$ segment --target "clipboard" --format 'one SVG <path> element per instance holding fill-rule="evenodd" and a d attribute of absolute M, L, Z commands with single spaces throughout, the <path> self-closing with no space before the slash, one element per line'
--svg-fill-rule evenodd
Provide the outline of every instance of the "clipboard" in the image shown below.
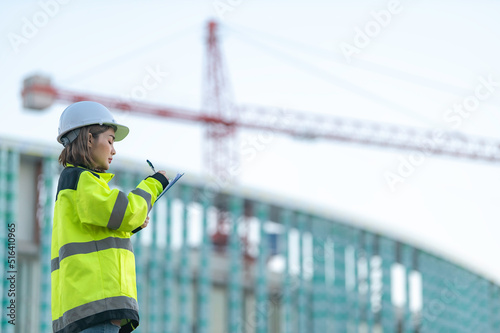
<path fill-rule="evenodd" d="M 165 193 L 185 174 L 183 173 L 177 173 L 176 177 L 172 180 L 171 181 L 160 194 L 156 199 L 155 202 Z"/>

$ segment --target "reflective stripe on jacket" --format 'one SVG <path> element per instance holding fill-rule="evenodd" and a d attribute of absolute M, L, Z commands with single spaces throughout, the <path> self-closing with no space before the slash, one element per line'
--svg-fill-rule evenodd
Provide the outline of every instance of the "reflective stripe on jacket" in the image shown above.
<path fill-rule="evenodd" d="M 131 231 L 143 224 L 152 205 L 168 182 L 162 174 L 156 174 L 140 182 L 136 189 L 127 194 L 116 189 L 111 190 L 107 183 L 113 178 L 114 174 L 94 172 L 80 167 L 68 166 L 62 172 L 59 180 L 54 211 L 51 252 L 52 318 L 53 331 L 58 333 L 77 332 L 105 321 L 121 318 L 122 326 L 121 332 L 132 332 L 139 324 L 135 267 L 135 260 L 130 239 Z"/>

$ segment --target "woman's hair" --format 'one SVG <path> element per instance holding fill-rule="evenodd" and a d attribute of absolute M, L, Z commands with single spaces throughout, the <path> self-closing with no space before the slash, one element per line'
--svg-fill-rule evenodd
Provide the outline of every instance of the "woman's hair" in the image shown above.
<path fill-rule="evenodd" d="M 62 151 L 59 157 L 59 163 L 65 167 L 69 164 L 80 166 L 90 169 L 94 169 L 96 164 L 92 158 L 88 144 L 88 135 L 89 133 L 97 140 L 100 134 L 114 127 L 107 125 L 91 125 L 80 128 L 80 131 L 76 139 L 66 146 Z"/>

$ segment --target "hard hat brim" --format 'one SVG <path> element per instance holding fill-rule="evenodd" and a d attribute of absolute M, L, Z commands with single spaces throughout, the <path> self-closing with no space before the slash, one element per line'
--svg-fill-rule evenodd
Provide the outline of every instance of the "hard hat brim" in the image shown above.
<path fill-rule="evenodd" d="M 129 128 L 126 126 L 118 124 L 108 124 L 108 125 L 116 127 L 115 134 L 115 142 L 123 140 L 129 133 Z"/>
<path fill-rule="evenodd" d="M 107 122 L 101 124 L 103 125 L 107 125 L 113 127 L 115 130 L 115 142 L 123 140 L 129 133 L 129 129 L 127 126 L 115 123 Z M 57 137 L 57 141 L 62 144 L 63 143 L 61 139 L 63 137 L 68 133 L 71 131 L 82 127 L 96 125 L 102 125 L 99 123 L 93 123 L 95 124 L 90 124 L 83 126 L 76 126 L 73 128 L 71 128 L 62 133 Z"/>

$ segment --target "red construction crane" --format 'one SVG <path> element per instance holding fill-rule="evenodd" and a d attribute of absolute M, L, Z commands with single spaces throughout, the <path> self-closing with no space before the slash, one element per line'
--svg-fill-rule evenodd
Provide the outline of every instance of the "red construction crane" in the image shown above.
<path fill-rule="evenodd" d="M 384 148 L 393 148 L 401 150 L 420 151 L 435 155 L 442 155 L 489 162 L 500 162 L 500 140 L 468 135 L 457 132 L 441 132 L 431 129 L 425 129 L 340 117 L 313 114 L 304 112 L 267 107 L 249 107 L 241 106 L 235 107 L 238 117 L 196 111 L 143 102 L 124 102 L 122 98 L 105 95 L 67 90 L 53 86 L 48 78 L 37 76 L 31 76 L 25 79 L 22 94 L 24 107 L 34 109 L 44 109 L 56 102 L 74 102 L 86 100 L 96 101 L 110 108 L 142 114 L 149 114 L 167 118 L 205 124 L 217 127 L 208 131 L 211 138 L 221 141 L 232 135 L 239 129 L 249 129 L 270 131 L 298 138 L 323 139 L 340 142 L 347 142 Z M 212 175 L 220 176 L 221 169 L 212 169 Z M 219 152 L 228 145 L 222 145 L 214 153 Z M 285 121 L 276 121 L 285 117 Z M 225 162 L 225 167 L 231 164 Z"/>
<path fill-rule="evenodd" d="M 413 151 L 422 151 L 429 154 L 450 156 L 492 162 L 500 162 L 500 141 L 478 137 L 467 136 L 456 132 L 437 132 L 431 129 L 423 129 L 338 117 L 310 114 L 312 113 L 265 107 L 234 106 L 227 94 L 228 85 L 226 79 L 217 33 L 217 23 L 211 20 L 208 25 L 206 85 L 203 110 L 199 111 L 143 102 L 126 102 L 121 98 L 100 94 L 86 93 L 68 90 L 54 86 L 48 77 L 32 76 L 25 79 L 22 94 L 24 107 L 34 109 L 44 109 L 56 102 L 74 102 L 86 100 L 96 101 L 110 108 L 142 114 L 148 114 L 171 119 L 206 124 L 206 130 L 208 145 L 205 150 L 206 162 L 211 174 L 219 184 L 229 184 L 233 179 L 228 167 L 233 166 L 236 160 L 234 140 L 236 131 L 240 129 L 250 129 L 280 133 L 298 138 L 319 138 L 339 142 L 347 142 L 379 147 Z M 228 239 L 221 222 L 213 239 L 215 243 L 224 244 Z M 219 221 L 227 220 L 220 216 Z"/>
<path fill-rule="evenodd" d="M 203 110 L 199 111 L 142 102 L 126 102 L 122 98 L 105 95 L 77 92 L 53 86 L 49 78 L 32 76 L 25 79 L 22 94 L 24 107 L 34 109 L 44 109 L 56 102 L 75 102 L 85 100 L 97 101 L 111 108 L 142 114 L 149 114 L 173 119 L 206 124 L 209 146 L 206 151 L 207 161 L 211 175 L 223 180 L 228 180 L 227 167 L 233 165 L 235 158 L 235 151 L 231 145 L 237 130 L 245 128 L 280 133 L 298 138 L 315 138 L 402 150 L 421 151 L 436 155 L 445 155 L 469 159 L 496 162 L 500 161 L 500 141 L 479 137 L 474 137 L 456 132 L 437 132 L 432 129 L 423 129 L 347 118 L 313 114 L 305 112 L 266 107 L 234 106 L 228 96 L 226 78 L 217 35 L 217 23 L 211 20 L 208 24 L 206 85 Z"/>

